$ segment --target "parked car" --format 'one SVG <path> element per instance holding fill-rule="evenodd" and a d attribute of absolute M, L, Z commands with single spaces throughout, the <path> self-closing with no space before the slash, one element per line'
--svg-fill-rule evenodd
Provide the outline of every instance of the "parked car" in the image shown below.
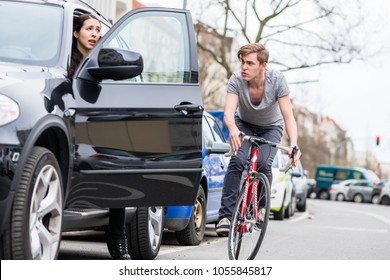
<path fill-rule="evenodd" d="M 383 188 L 382 187 L 381 193 L 379 199 L 379 203 L 385 205 L 390 205 L 390 181 L 387 181 Z"/>
<path fill-rule="evenodd" d="M 198 80 L 198 61 L 194 29 L 190 13 L 184 10 L 160 8 L 146 8 L 136 9 L 123 16 L 114 26 L 100 13 L 82 1 L 8 1 L 0 0 L 0 185 L 0 258 L 5 259 L 54 259 L 58 256 L 62 232 L 107 227 L 108 208 L 126 208 L 128 214 L 131 258 L 155 258 L 160 246 L 152 234 L 162 232 L 163 208 L 156 206 L 192 204 L 197 197 L 202 170 L 202 102 Z M 67 77 L 73 34 L 73 18 L 89 12 L 101 20 L 103 36 L 80 65 L 71 82 Z"/>
<path fill-rule="evenodd" d="M 359 180 L 349 179 L 351 180 L 346 180 L 335 183 L 332 184 L 329 189 L 330 199 L 333 200 L 339 201 L 343 201 L 347 200 L 347 194 L 350 188 L 350 186 L 357 182 L 359 183 Z"/>
<path fill-rule="evenodd" d="M 282 220 L 285 218 L 289 218 L 295 213 L 296 203 L 296 191 L 294 186 L 292 182 L 291 175 L 287 172 L 283 172 L 278 169 L 285 166 L 288 159 L 287 155 L 282 154 L 279 149 L 274 159 L 272 167 L 273 179 L 271 186 L 271 197 L 270 210 L 275 220 Z"/>
<path fill-rule="evenodd" d="M 316 179 L 315 197 L 322 199 L 330 199 L 329 191 L 329 187 L 334 183 L 350 179 L 363 180 L 369 180 L 375 182 L 379 181 L 378 176 L 371 170 L 366 169 L 362 168 L 344 167 L 334 166 L 320 165 L 316 167 L 315 181 Z"/>
<path fill-rule="evenodd" d="M 356 182 L 350 185 L 347 194 L 346 199 L 349 200 L 356 202 L 356 203 L 371 202 L 372 196 L 372 191 L 375 184 L 376 183 L 371 181 L 365 180 L 358 180 L 358 182 Z"/>
<path fill-rule="evenodd" d="M 307 180 L 307 171 L 303 169 L 303 167 L 301 161 L 299 161 L 296 167 L 292 167 L 291 171 L 290 172 L 292 182 L 295 188 L 296 200 L 296 209 L 301 212 L 302 212 L 306 211 L 308 187 Z"/>
<path fill-rule="evenodd" d="M 206 223 L 212 223 L 218 221 L 219 211 L 221 203 L 222 190 L 224 182 L 224 179 L 230 158 L 223 155 L 230 151 L 230 146 L 226 141 L 220 127 L 213 116 L 204 111 L 203 122 L 203 150 L 202 154 L 203 162 L 203 171 L 197 196 L 194 205 L 184 206 L 170 206 L 166 207 L 165 221 L 164 226 L 167 230 L 175 231 L 176 238 L 179 243 L 183 245 L 198 245 L 203 239 L 205 231 Z"/>
<path fill-rule="evenodd" d="M 372 191 L 371 198 L 371 202 L 374 204 L 379 204 L 380 200 L 379 200 L 382 189 L 389 181 L 389 179 L 384 179 L 386 180 L 382 180 L 374 185 L 374 187 Z"/>

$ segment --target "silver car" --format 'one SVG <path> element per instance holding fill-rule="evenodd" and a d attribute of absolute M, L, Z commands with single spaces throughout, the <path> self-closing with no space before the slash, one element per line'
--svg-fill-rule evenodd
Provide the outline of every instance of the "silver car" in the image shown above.
<path fill-rule="evenodd" d="M 383 188 L 382 187 L 381 193 L 379 199 L 379 203 L 382 204 L 386 205 L 390 205 L 390 182 L 389 180 Z"/>
<path fill-rule="evenodd" d="M 365 180 L 359 180 L 359 182 L 357 182 L 351 185 L 347 193 L 347 200 L 351 200 L 357 203 L 370 202 L 371 202 L 372 194 L 373 189 L 376 182 Z"/>
<path fill-rule="evenodd" d="M 339 183 L 332 184 L 330 188 L 329 189 L 330 199 L 333 200 L 339 201 L 343 201 L 347 200 L 347 194 L 350 189 L 351 188 L 349 187 L 355 183 L 359 183 L 360 181 L 361 180 L 349 179 L 351 180 L 346 180 L 338 182 Z"/>

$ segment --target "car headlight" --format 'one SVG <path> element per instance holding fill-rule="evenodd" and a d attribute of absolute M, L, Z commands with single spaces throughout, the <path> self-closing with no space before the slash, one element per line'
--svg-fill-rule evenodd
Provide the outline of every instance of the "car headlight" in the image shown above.
<path fill-rule="evenodd" d="M 7 124 L 15 120 L 19 117 L 20 113 L 19 107 L 17 103 L 15 101 L 8 97 L 0 94 L 0 126 Z"/>

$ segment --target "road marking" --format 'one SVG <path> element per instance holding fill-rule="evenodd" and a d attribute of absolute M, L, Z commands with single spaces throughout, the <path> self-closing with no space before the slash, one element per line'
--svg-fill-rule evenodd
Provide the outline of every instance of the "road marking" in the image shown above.
<path fill-rule="evenodd" d="M 338 211 L 342 211 L 356 213 L 368 216 L 376 219 L 383 222 L 389 226 L 390 226 L 390 219 L 389 219 L 382 215 L 371 213 L 366 211 L 351 209 L 343 207 L 345 208 L 343 208 L 335 206 L 334 203 L 338 203 L 339 202 L 335 202 L 330 205 L 331 206 L 323 204 L 320 206 L 331 207 L 333 211 L 334 210 L 338 209 Z"/>
<path fill-rule="evenodd" d="M 227 242 L 228 238 L 226 237 L 217 237 L 217 235 L 216 234 L 212 236 L 210 235 L 213 230 L 214 232 L 214 224 L 213 227 L 209 227 L 209 229 L 206 225 L 206 229 L 205 236 L 200 244 L 195 247 L 197 248 L 207 246 L 223 242 Z M 181 245 L 177 245 L 161 244 L 165 246 L 161 247 L 158 256 L 173 253 L 175 253 L 188 250 L 192 248 L 194 248 L 194 246 L 190 245 L 189 246 Z M 211 237 L 210 239 L 207 237 Z"/>
<path fill-rule="evenodd" d="M 287 221 L 290 223 L 294 223 L 302 220 L 307 219 L 309 218 L 309 214 L 308 211 L 304 211 L 306 212 L 303 212 L 300 216 L 295 218 L 293 215 L 293 219 L 289 218 L 291 219 Z"/>
<path fill-rule="evenodd" d="M 362 232 L 381 233 L 388 233 L 388 230 L 386 229 L 375 229 L 359 228 L 345 227 L 327 226 L 321 226 L 305 225 L 305 227 L 316 228 L 316 229 L 320 228 L 333 230 L 348 231 Z"/>

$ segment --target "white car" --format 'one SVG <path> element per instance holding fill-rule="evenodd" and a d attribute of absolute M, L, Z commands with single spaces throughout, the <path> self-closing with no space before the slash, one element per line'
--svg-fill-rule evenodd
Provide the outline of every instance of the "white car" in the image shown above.
<path fill-rule="evenodd" d="M 382 188 L 381 193 L 379 199 L 380 204 L 389 205 L 390 205 L 390 181 L 388 182 L 387 182 L 385 186 Z"/>
<path fill-rule="evenodd" d="M 295 214 L 296 202 L 295 190 L 291 180 L 291 176 L 286 172 L 282 172 L 278 169 L 286 165 L 287 160 L 285 156 L 278 150 L 273 163 L 272 167 L 273 179 L 271 187 L 271 201 L 270 210 L 273 214 L 274 220 L 283 220 L 284 218 L 288 218 Z"/>
<path fill-rule="evenodd" d="M 347 194 L 350 188 L 349 186 L 350 186 L 354 183 L 359 181 L 354 179 L 348 179 L 350 180 L 345 180 L 331 185 L 329 189 L 330 199 L 333 200 L 339 201 L 343 201 L 347 200 Z"/>

